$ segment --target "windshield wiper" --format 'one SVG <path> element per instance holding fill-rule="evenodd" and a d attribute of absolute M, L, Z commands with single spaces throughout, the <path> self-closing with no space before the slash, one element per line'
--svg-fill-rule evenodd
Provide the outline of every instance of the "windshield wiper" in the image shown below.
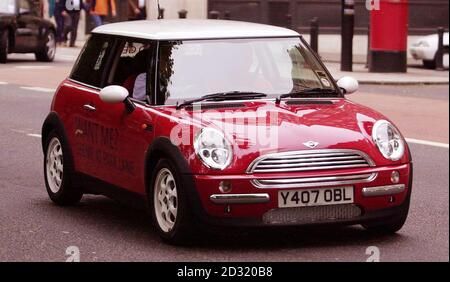
<path fill-rule="evenodd" d="M 339 94 L 338 90 L 333 89 L 319 88 L 307 88 L 305 89 L 285 94 L 280 95 L 275 102 L 280 103 L 281 99 L 288 98 L 296 98 L 304 96 L 312 95 L 316 95 L 320 97 L 319 95 L 321 95 Z"/>
<path fill-rule="evenodd" d="M 177 106 L 177 110 L 185 106 L 191 105 L 191 104 L 204 101 L 218 101 L 242 99 L 251 99 L 262 98 L 267 97 L 267 94 L 255 92 L 235 91 L 232 91 L 228 92 L 222 92 L 211 94 L 206 95 L 196 99 L 188 100 L 185 101 Z"/>

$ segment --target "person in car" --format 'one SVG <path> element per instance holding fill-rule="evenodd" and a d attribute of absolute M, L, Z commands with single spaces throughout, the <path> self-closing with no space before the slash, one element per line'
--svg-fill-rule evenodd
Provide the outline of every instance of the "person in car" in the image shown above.
<path fill-rule="evenodd" d="M 130 93 L 131 97 L 137 100 L 142 101 L 146 101 L 147 77 L 147 71 L 149 54 L 149 50 L 150 49 L 146 48 L 141 51 L 135 56 L 133 66 L 134 74 L 128 77 L 124 84 L 125 88 L 130 89 L 132 84 L 132 92 Z"/>

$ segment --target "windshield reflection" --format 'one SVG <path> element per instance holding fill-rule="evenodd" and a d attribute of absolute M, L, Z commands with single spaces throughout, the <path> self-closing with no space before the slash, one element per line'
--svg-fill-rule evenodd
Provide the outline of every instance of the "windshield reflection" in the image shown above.
<path fill-rule="evenodd" d="M 289 93 L 311 88 L 335 89 L 331 79 L 310 51 L 302 43 L 299 38 L 279 38 L 275 39 L 245 39 L 223 40 L 177 41 L 163 42 L 160 47 L 159 62 L 159 94 L 158 104 L 171 104 L 185 100 L 198 98 L 213 93 L 230 92 L 234 91 L 245 92 L 256 92 L 271 95 L 277 95 Z"/>

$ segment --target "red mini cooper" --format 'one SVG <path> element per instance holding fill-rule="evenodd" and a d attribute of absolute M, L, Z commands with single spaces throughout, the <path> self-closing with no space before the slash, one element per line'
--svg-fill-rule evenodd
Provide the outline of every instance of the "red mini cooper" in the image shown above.
<path fill-rule="evenodd" d="M 199 226 L 273 226 L 339 224 L 350 225 L 360 224 L 371 231 L 396 232 L 403 226 L 408 214 L 411 194 L 412 164 L 408 146 L 397 128 L 386 117 L 375 111 L 347 100 L 344 95 L 354 93 L 359 85 L 353 78 L 345 77 L 336 82 L 302 37 L 292 30 L 264 25 L 218 20 L 158 20 L 111 24 L 96 28 L 80 55 L 70 75 L 58 88 L 42 130 L 45 182 L 50 199 L 60 205 L 73 205 L 80 201 L 83 194 L 101 194 L 150 210 L 152 221 L 161 237 L 168 243 L 180 243 L 187 240 Z"/>

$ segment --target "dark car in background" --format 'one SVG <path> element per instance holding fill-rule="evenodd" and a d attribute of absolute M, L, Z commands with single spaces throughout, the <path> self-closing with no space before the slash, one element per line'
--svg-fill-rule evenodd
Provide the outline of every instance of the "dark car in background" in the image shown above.
<path fill-rule="evenodd" d="M 34 4 L 34 1 L 28 0 L 0 0 L 0 63 L 6 63 L 8 54 L 13 53 L 34 53 L 38 61 L 49 62 L 54 60 L 56 49 L 56 34 L 54 25 L 50 21 L 43 19 L 38 5 Z"/>

